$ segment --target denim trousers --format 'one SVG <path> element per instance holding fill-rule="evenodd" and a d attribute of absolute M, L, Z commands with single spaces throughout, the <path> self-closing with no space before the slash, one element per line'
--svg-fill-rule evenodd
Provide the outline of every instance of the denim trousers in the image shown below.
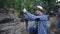
<path fill-rule="evenodd" d="M 39 34 L 37 32 L 37 28 L 36 28 L 32 26 L 28 26 L 27 29 L 27 30 L 29 33 L 30 34 Z"/>

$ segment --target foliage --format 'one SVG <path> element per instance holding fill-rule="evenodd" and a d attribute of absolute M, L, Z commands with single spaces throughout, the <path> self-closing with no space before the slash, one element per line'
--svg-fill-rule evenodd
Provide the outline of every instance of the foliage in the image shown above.
<path fill-rule="evenodd" d="M 43 6 L 45 13 L 49 13 L 53 8 L 55 5 L 56 0 L 0 0 L 0 8 L 8 8 L 6 7 L 11 8 L 13 8 L 17 10 L 18 11 L 17 14 L 18 12 L 20 17 L 22 15 L 20 15 L 24 7 L 25 8 L 30 12 L 33 13 L 34 11 L 34 9 L 33 8 L 37 6 L 38 5 L 39 5 Z"/>

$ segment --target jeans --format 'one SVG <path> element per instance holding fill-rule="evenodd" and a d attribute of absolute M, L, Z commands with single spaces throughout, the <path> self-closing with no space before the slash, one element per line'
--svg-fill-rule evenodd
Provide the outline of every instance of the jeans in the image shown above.
<path fill-rule="evenodd" d="M 27 30 L 29 33 L 30 34 L 37 34 L 37 29 L 36 28 L 32 26 L 28 26 L 27 29 Z"/>
<path fill-rule="evenodd" d="M 60 29 L 60 18 L 58 18 L 58 23 L 57 28 Z"/>

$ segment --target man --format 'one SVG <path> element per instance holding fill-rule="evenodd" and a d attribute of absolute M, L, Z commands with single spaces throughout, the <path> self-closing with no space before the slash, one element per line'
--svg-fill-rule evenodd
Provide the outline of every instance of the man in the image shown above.
<path fill-rule="evenodd" d="M 59 29 L 60 31 L 60 4 L 59 2 L 55 8 L 55 12 L 57 16 L 58 24 L 57 25 L 57 29 Z"/>
<path fill-rule="evenodd" d="M 46 27 L 47 17 L 44 13 L 43 15 L 43 8 L 41 6 L 37 6 L 34 10 L 35 10 L 35 14 L 37 15 L 34 15 L 26 11 L 28 10 L 25 9 L 23 10 L 25 18 L 25 19 L 30 20 L 34 20 L 36 25 L 36 27 L 30 26 L 27 27 L 27 31 L 28 30 L 30 34 L 47 34 Z"/>

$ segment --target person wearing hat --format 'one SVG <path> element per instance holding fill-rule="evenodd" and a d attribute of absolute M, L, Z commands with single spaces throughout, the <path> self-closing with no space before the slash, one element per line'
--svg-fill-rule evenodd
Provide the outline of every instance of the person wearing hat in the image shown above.
<path fill-rule="evenodd" d="M 25 9 L 23 9 L 23 11 L 25 19 L 30 20 L 34 20 L 36 25 L 35 27 L 34 27 L 30 25 L 27 27 L 27 31 L 31 34 L 47 34 L 46 25 L 47 20 L 47 16 L 43 13 L 43 7 L 39 6 L 38 6 L 34 9 L 35 11 L 35 15 L 34 15 L 30 13 Z"/>
<path fill-rule="evenodd" d="M 56 15 L 57 15 L 57 29 L 60 30 L 60 3 L 56 3 L 58 4 L 56 5 L 54 10 Z"/>

